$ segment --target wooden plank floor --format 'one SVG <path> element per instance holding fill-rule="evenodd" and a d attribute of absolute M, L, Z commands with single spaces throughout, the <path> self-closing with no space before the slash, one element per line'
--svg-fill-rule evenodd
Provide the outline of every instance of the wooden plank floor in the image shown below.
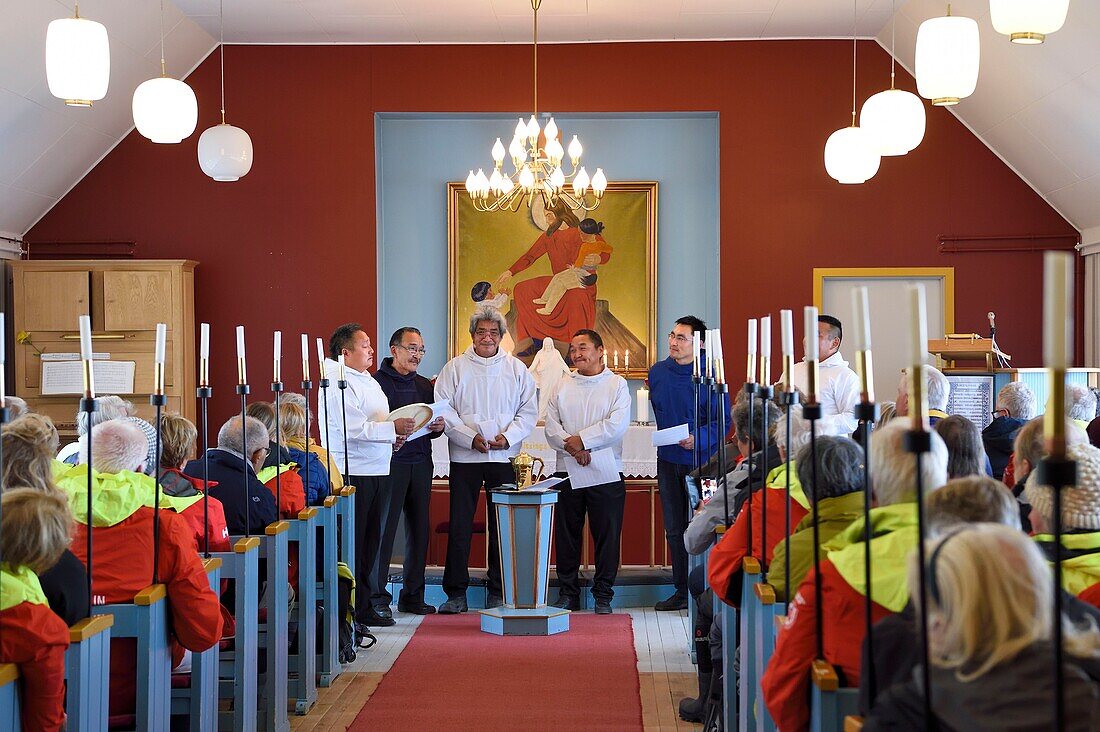
<path fill-rule="evenodd" d="M 639 676 L 644 730 L 698 730 L 702 727 L 678 720 L 679 699 L 697 694 L 696 674 L 687 651 L 688 635 L 686 612 L 659 613 L 648 607 L 623 610 L 632 617 Z M 291 729 L 297 732 L 346 730 L 408 642 L 423 618 L 395 612 L 396 626 L 373 629 L 380 642 L 373 648 L 360 652 L 355 662 L 327 689 L 319 689 L 319 701 L 307 716 L 291 717 Z"/>

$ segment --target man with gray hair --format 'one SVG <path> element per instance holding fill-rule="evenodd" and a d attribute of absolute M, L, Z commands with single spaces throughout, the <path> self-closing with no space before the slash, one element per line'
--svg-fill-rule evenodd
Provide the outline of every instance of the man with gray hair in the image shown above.
<path fill-rule="evenodd" d="M 471 346 L 444 365 L 435 383 L 435 399 L 449 400 L 458 418 L 446 425 L 450 459 L 449 478 L 450 482 L 449 533 L 443 588 L 449 598 L 438 610 L 445 615 L 467 611 L 466 591 L 469 583 L 468 564 L 474 516 L 480 493 L 514 481 L 514 474 L 509 460 L 519 453 L 524 439 L 532 432 L 537 420 L 538 408 L 534 381 L 524 364 L 500 349 L 500 341 L 508 329 L 503 317 L 495 308 L 477 310 L 470 319 Z M 488 609 L 503 604 L 495 510 L 487 511 L 488 555 Z"/>
<path fill-rule="evenodd" d="M 256 473 L 261 468 L 268 453 L 269 436 L 267 428 L 256 418 L 245 417 L 243 433 L 240 415 L 233 417 L 223 424 L 218 433 L 217 447 L 208 449 L 209 465 L 209 481 L 218 483 L 209 489 L 211 496 L 222 502 L 228 530 L 233 535 L 261 533 L 267 525 L 278 521 L 278 514 L 273 494 L 258 479 Z M 188 463 L 183 472 L 188 476 L 202 478 L 204 466 L 201 457 Z M 99 438 L 97 432 L 95 449 L 99 450 Z"/>
<path fill-rule="evenodd" d="M 1089 424 L 1096 417 L 1097 400 L 1096 395 L 1085 386 L 1078 384 L 1067 384 L 1066 389 L 1066 407 L 1067 417 L 1072 420 L 1083 430 L 1087 429 Z"/>
<path fill-rule="evenodd" d="M 926 377 L 926 385 L 929 423 L 934 426 L 939 420 L 948 417 L 947 410 L 951 390 L 950 383 L 946 376 L 936 368 L 927 365 L 923 367 Z M 896 416 L 900 417 L 909 415 L 909 368 L 903 369 L 897 392 L 896 403 Z"/>
<path fill-rule="evenodd" d="M 1013 444 L 1020 429 L 1029 420 L 1034 417 L 1036 402 L 1035 395 L 1024 382 L 1016 381 L 1007 384 L 1001 388 L 997 395 L 993 421 L 982 432 L 983 444 L 991 465 L 993 477 L 1001 480 L 1013 454 Z"/>

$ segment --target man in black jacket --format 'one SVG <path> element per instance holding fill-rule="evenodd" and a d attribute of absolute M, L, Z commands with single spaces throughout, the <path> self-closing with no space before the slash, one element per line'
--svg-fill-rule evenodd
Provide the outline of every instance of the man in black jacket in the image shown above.
<path fill-rule="evenodd" d="M 226 525 L 231 535 L 261 534 L 266 526 L 279 520 L 274 495 L 257 479 L 256 470 L 261 469 L 268 452 L 269 436 L 266 428 L 260 421 L 246 416 L 243 436 L 240 416 L 235 416 L 222 425 L 218 434 L 218 447 L 208 449 L 209 465 L 210 495 L 221 501 L 225 513 Z M 201 459 L 189 461 L 182 472 L 193 477 L 203 477 L 203 464 Z"/>
<path fill-rule="evenodd" d="M 998 392 L 993 420 L 982 432 L 983 444 L 995 478 L 1002 479 L 1007 466 L 1014 449 L 1014 441 L 1019 430 L 1027 421 L 1033 418 L 1036 406 L 1036 399 L 1034 394 L 1024 382 L 1009 382 Z"/>
<path fill-rule="evenodd" d="M 383 535 L 377 565 L 379 592 L 370 599 L 378 614 L 388 617 L 392 595 L 385 589 L 399 519 L 403 508 L 405 515 L 406 541 L 403 566 L 403 583 L 398 602 L 398 611 L 423 615 L 435 612 L 435 607 L 424 602 L 425 567 L 430 536 L 429 507 L 433 469 L 431 440 L 443 434 L 444 421 L 440 416 L 427 425 L 428 434 L 405 442 L 392 456 L 387 484 L 389 499 L 382 516 Z M 388 398 L 390 410 L 412 404 L 434 402 L 434 388 L 431 381 L 417 373 L 417 369 L 426 352 L 419 329 L 408 326 L 396 330 L 388 342 L 392 355 L 382 361 L 374 378 Z"/>

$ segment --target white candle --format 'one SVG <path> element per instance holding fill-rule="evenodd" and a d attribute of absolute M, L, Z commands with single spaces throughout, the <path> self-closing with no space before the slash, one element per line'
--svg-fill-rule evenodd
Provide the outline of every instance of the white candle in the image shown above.
<path fill-rule="evenodd" d="M 607 356 L 606 351 L 605 351 L 602 357 L 603 365 L 605 368 L 607 365 Z"/>
<path fill-rule="evenodd" d="M 282 336 L 281 331 L 274 331 L 273 358 L 273 382 L 277 383 L 281 381 L 281 363 L 282 341 Z"/>
<path fill-rule="evenodd" d="M 794 356 L 793 333 L 793 324 L 792 311 L 788 309 L 780 310 L 781 318 L 781 343 L 782 355 L 787 356 Z"/>
<path fill-rule="evenodd" d="M 712 378 L 713 374 L 714 352 L 714 343 L 713 330 L 709 329 L 705 331 L 705 347 L 706 351 L 705 364 L 705 377 Z"/>
<path fill-rule="evenodd" d="M 156 364 L 163 366 L 165 362 L 166 340 L 166 324 L 162 323 L 156 324 L 155 349 L 155 354 L 154 359 Z"/>
<path fill-rule="evenodd" d="M 757 319 L 753 318 L 748 320 L 748 326 L 747 351 L 749 355 L 756 355 L 758 351 L 757 344 L 757 337 L 758 323 Z"/>
<path fill-rule="evenodd" d="M 325 360 L 323 339 L 319 337 L 316 340 L 316 347 L 320 371 L 320 375 L 319 378 L 327 378 L 327 375 L 325 371 Z"/>
<path fill-rule="evenodd" d="M 339 375 L 339 380 L 345 380 L 345 359 L 344 354 L 340 353 L 338 357 Z"/>
<path fill-rule="evenodd" d="M 856 287 L 851 292 L 853 313 L 855 326 L 854 333 L 854 343 L 856 351 L 865 351 L 871 349 L 871 333 L 869 315 L 869 302 L 868 289 L 864 287 Z"/>
<path fill-rule="evenodd" d="M 818 311 L 816 307 L 810 306 L 804 307 L 804 324 L 805 354 L 806 360 L 813 361 L 817 361 L 819 357 L 818 338 Z"/>
<path fill-rule="evenodd" d="M 81 315 L 78 319 L 79 324 L 81 351 L 81 358 L 86 361 L 90 361 L 93 355 L 92 346 L 90 316 L 86 315 Z"/>
<path fill-rule="evenodd" d="M 764 387 L 770 385 L 771 379 L 771 366 L 770 362 L 771 354 L 771 315 L 761 317 L 760 324 L 760 354 L 762 361 L 762 375 L 761 382 Z"/>
<path fill-rule="evenodd" d="M 614 352 L 614 368 L 618 370 L 619 364 L 619 353 L 616 349 Z"/>
<path fill-rule="evenodd" d="M 308 348 L 308 336 L 304 332 L 301 336 L 301 353 L 303 372 L 303 381 L 309 381 Z"/>
<path fill-rule="evenodd" d="M 1068 369 L 1071 358 L 1073 319 L 1072 303 L 1073 289 L 1073 269 L 1072 254 L 1059 252 L 1047 252 L 1044 257 L 1044 365 L 1051 369 Z"/>
<path fill-rule="evenodd" d="M 636 403 L 637 421 L 642 422 L 649 422 L 649 390 L 643 387 L 637 390 Z"/>
<path fill-rule="evenodd" d="M 236 326 L 237 351 L 238 367 L 238 377 L 240 385 L 247 384 L 247 380 L 245 354 L 245 339 L 244 326 Z"/>
<path fill-rule="evenodd" d="M 714 329 L 712 333 L 714 348 L 714 356 L 713 377 L 721 383 L 724 383 L 724 365 L 723 346 L 721 336 L 720 329 Z"/>
<path fill-rule="evenodd" d="M 208 323 L 200 323 L 200 359 L 205 360 L 209 360 L 209 345 L 210 327 Z"/>
<path fill-rule="evenodd" d="M 624 366 L 625 370 L 629 370 L 629 350 L 626 350 L 625 353 Z"/>
<path fill-rule="evenodd" d="M 693 375 L 697 377 L 702 373 L 700 361 L 700 355 L 702 335 L 702 331 L 693 331 Z"/>
<path fill-rule="evenodd" d="M 915 366 L 923 364 L 927 346 L 927 326 L 925 288 L 923 284 L 918 283 L 909 286 L 911 326 L 909 352 L 909 363 Z"/>
<path fill-rule="evenodd" d="M 245 335 L 244 326 L 236 326 L 237 359 L 241 359 L 245 358 Z"/>

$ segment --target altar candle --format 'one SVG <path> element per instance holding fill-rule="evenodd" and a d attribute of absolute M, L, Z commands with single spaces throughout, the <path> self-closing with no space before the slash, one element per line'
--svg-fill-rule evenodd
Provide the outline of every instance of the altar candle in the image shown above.
<path fill-rule="evenodd" d="M 619 368 L 619 353 L 616 349 L 614 352 L 614 368 L 617 369 Z"/>
<path fill-rule="evenodd" d="M 339 375 L 339 381 L 345 381 L 345 359 L 344 354 L 340 353 L 338 357 Z"/>
<path fill-rule="evenodd" d="M 761 379 L 762 385 L 766 386 L 770 385 L 771 377 L 770 365 L 771 349 L 771 315 L 761 317 L 760 324 L 760 354 L 762 366 L 762 374 Z"/>
<path fill-rule="evenodd" d="M 81 351 L 81 359 L 87 361 L 92 361 L 92 342 L 91 333 L 90 316 L 82 315 L 78 319 L 79 324 Z"/>
<path fill-rule="evenodd" d="M 787 356 L 794 356 L 793 335 L 793 322 L 792 311 L 788 309 L 780 310 L 781 318 L 781 343 L 782 355 Z"/>
<path fill-rule="evenodd" d="M 911 322 L 909 352 L 909 363 L 915 367 L 923 364 L 927 346 L 927 327 L 925 289 L 923 284 L 917 283 L 909 286 L 910 302 L 910 316 Z"/>
<path fill-rule="evenodd" d="M 309 381 L 308 348 L 308 338 L 307 334 L 303 333 L 301 335 L 301 351 L 302 365 L 303 381 Z"/>
<path fill-rule="evenodd" d="M 238 372 L 239 384 L 243 385 L 247 383 L 246 365 L 245 356 L 245 336 L 244 325 L 236 327 L 237 352 L 238 366 Z"/>
<path fill-rule="evenodd" d="M 871 335 L 869 315 L 869 304 L 868 289 L 864 287 L 857 287 L 851 291 L 854 320 L 855 325 L 854 334 L 854 345 L 856 351 L 865 351 L 871 349 Z"/>
<path fill-rule="evenodd" d="M 607 367 L 607 356 L 606 351 L 605 351 L 602 357 L 603 365 L 605 367 Z"/>
<path fill-rule="evenodd" d="M 625 350 L 624 369 L 628 371 L 629 371 L 629 350 Z"/>
<path fill-rule="evenodd" d="M 702 337 L 702 331 L 693 331 L 693 341 L 692 345 L 693 351 L 693 376 L 698 377 L 702 375 L 700 360 L 700 348 Z"/>
<path fill-rule="evenodd" d="M 644 387 L 638 389 L 636 396 L 637 406 L 636 404 L 637 417 L 637 421 L 642 422 L 649 422 L 649 390 Z"/>
<path fill-rule="evenodd" d="M 1071 336 L 1073 327 L 1072 316 L 1072 279 L 1073 275 L 1072 254 L 1059 252 L 1047 252 L 1044 257 L 1044 364 L 1048 369 L 1067 370 L 1070 360 Z"/>
<path fill-rule="evenodd" d="M 816 307 L 810 306 L 804 307 L 804 338 L 805 356 L 807 360 L 817 361 L 819 357 L 818 340 L 818 311 Z"/>
<path fill-rule="evenodd" d="M 281 381 L 281 358 L 282 336 L 281 331 L 274 331 L 273 359 L 273 382 L 277 382 Z"/>

